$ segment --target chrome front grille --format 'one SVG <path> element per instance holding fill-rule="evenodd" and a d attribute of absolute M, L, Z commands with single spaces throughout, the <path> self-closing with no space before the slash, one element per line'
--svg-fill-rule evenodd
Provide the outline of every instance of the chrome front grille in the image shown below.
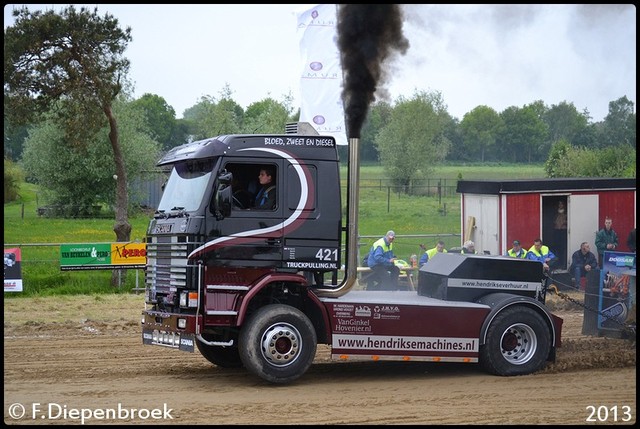
<path fill-rule="evenodd" d="M 166 297 L 173 303 L 177 289 L 182 289 L 187 288 L 189 275 L 189 268 L 187 264 L 187 257 L 190 251 L 195 247 L 193 243 L 188 243 L 188 237 L 171 235 L 173 236 L 147 236 L 147 264 L 145 272 L 145 283 L 149 302 L 155 302 L 161 298 L 164 302 Z"/>

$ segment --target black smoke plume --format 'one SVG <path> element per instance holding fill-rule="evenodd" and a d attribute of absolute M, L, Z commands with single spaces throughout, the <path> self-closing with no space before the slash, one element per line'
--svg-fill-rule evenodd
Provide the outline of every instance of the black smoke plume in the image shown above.
<path fill-rule="evenodd" d="M 368 112 L 369 106 L 375 99 L 374 92 L 385 80 L 385 60 L 397 51 L 404 55 L 410 44 L 402 33 L 402 15 L 401 6 L 396 4 L 371 5 L 339 4 L 337 15 L 337 25 L 338 43 L 343 71 L 343 89 L 342 94 L 348 138 L 360 138 L 361 129 Z"/>

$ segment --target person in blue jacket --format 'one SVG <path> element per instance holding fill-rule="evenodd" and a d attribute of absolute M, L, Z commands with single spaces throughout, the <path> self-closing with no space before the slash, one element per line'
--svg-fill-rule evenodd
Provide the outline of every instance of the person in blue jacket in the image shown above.
<path fill-rule="evenodd" d="M 576 286 L 580 286 L 581 277 L 586 277 L 589 271 L 594 270 L 598 267 L 598 262 L 596 257 L 590 250 L 590 246 L 588 242 L 582 242 L 579 249 L 572 254 L 572 262 L 569 270 L 573 275 Z"/>
<path fill-rule="evenodd" d="M 395 264 L 397 258 L 393 251 L 393 242 L 395 239 L 395 232 L 390 230 L 381 238 L 374 243 L 369 253 L 367 266 L 371 268 L 372 273 L 369 277 L 367 289 L 392 290 L 398 289 L 398 281 L 400 270 Z"/>
<path fill-rule="evenodd" d="M 551 267 L 554 265 L 558 258 L 556 256 L 546 245 L 543 245 L 541 238 L 535 238 L 534 243 L 528 251 L 526 257 L 528 259 L 536 261 L 541 262 L 545 273 L 548 273 Z"/>

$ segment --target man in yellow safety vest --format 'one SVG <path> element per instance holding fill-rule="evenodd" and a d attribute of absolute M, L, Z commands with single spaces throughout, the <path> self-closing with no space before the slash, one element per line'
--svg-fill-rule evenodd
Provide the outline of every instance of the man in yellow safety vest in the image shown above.
<path fill-rule="evenodd" d="M 428 260 L 432 259 L 436 254 L 441 253 L 447 253 L 447 250 L 445 249 L 445 245 L 444 241 L 440 240 L 439 240 L 436 245 L 436 246 L 430 249 L 426 250 L 420 259 L 419 264 L 420 267 L 425 264 Z"/>
<path fill-rule="evenodd" d="M 395 239 L 395 232 L 390 230 L 381 238 L 374 243 L 369 253 L 367 264 L 371 269 L 372 273 L 369 277 L 367 289 L 388 290 L 396 290 L 398 287 L 398 280 L 400 272 L 399 268 L 395 265 L 396 257 L 393 251 L 393 242 Z"/>
<path fill-rule="evenodd" d="M 520 244 L 519 240 L 514 240 L 513 243 L 513 247 L 507 251 L 508 252 L 504 255 L 515 258 L 522 258 L 522 259 L 526 258 L 527 252 L 526 250 L 521 247 L 521 242 Z"/>

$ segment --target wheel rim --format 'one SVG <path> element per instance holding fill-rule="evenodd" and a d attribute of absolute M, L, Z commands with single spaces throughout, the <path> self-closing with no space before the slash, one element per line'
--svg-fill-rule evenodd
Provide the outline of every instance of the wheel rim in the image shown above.
<path fill-rule="evenodd" d="M 501 338 L 501 352 L 504 359 L 513 364 L 518 365 L 524 364 L 531 360 L 535 353 L 537 348 L 537 338 L 534 330 L 529 326 L 525 324 L 514 324 L 506 329 Z"/>
<path fill-rule="evenodd" d="M 301 336 L 298 330 L 293 326 L 287 323 L 277 323 L 266 329 L 262 337 L 261 348 L 262 354 L 265 359 L 274 366 L 283 367 L 292 364 L 298 357 L 302 348 Z"/>

